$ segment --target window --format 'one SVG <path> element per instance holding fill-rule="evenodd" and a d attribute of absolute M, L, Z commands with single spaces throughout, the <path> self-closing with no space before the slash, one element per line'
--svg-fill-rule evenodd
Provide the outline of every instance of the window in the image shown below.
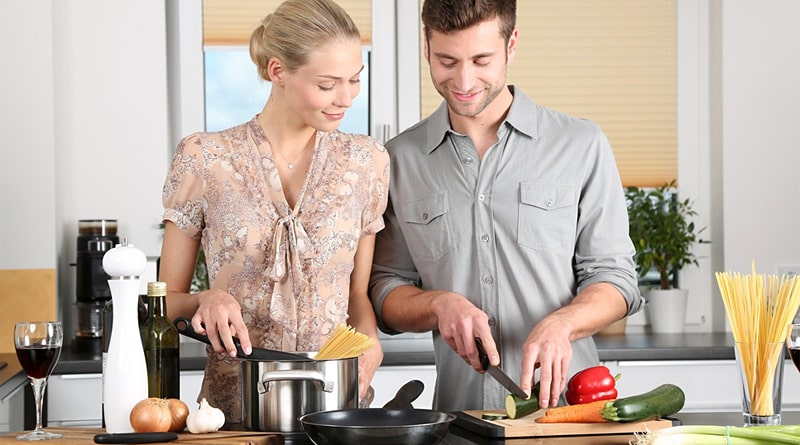
<path fill-rule="evenodd" d="M 259 78 L 255 65 L 250 59 L 248 46 L 250 35 L 261 19 L 278 6 L 282 0 L 203 0 L 203 26 L 205 114 L 205 130 L 210 131 L 221 130 L 247 121 L 260 112 L 269 95 L 271 84 Z M 361 91 L 346 114 L 339 129 L 346 132 L 369 133 L 369 95 L 371 23 L 371 0 L 352 0 L 339 2 L 348 12 L 359 27 L 364 45 L 363 56 L 365 68 L 360 78 L 362 86 Z"/>
<path fill-rule="evenodd" d="M 261 111 L 269 95 L 271 84 L 259 78 L 255 65 L 250 59 L 248 47 L 239 46 L 205 47 L 204 55 L 205 77 L 205 127 L 207 131 L 217 131 L 248 121 Z M 339 129 L 343 131 L 364 134 L 368 132 L 369 124 L 368 101 L 369 95 L 369 50 L 365 48 L 363 52 L 365 68 L 360 77 L 362 89 L 343 119 Z"/>
<path fill-rule="evenodd" d="M 517 25 L 520 30 L 520 39 L 516 59 L 509 68 L 508 82 L 517 85 L 537 103 L 576 116 L 588 118 L 598 123 L 606 133 L 612 145 L 624 185 L 659 186 L 677 178 L 677 37 L 676 0 L 526 0 L 517 2 Z M 431 85 L 427 64 L 420 49 L 421 116 L 428 116 L 442 100 Z"/>

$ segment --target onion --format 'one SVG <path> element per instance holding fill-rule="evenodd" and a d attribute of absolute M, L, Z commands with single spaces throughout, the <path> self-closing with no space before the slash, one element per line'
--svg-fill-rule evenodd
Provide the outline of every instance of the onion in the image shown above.
<path fill-rule="evenodd" d="M 186 427 L 186 420 L 189 413 L 189 409 L 187 405 L 179 399 L 171 398 L 167 400 L 171 415 L 171 425 L 169 429 L 170 432 L 182 432 Z"/>
<path fill-rule="evenodd" d="M 132 409 L 130 415 L 130 423 L 135 432 L 168 432 L 172 423 L 172 416 L 169 403 L 166 399 L 156 398 L 147 398 L 137 403 Z"/>

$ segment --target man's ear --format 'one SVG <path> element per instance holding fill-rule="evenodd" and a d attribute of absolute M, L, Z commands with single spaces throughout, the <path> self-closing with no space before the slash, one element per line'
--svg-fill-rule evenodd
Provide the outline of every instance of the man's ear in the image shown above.
<path fill-rule="evenodd" d="M 510 63 L 515 59 L 517 46 L 519 35 L 519 30 L 515 27 L 512 32 L 509 38 L 507 49 L 507 53 L 508 63 Z"/>
<path fill-rule="evenodd" d="M 426 33 L 423 33 L 423 53 L 425 58 L 428 63 L 430 63 L 430 57 L 429 42 Z"/>

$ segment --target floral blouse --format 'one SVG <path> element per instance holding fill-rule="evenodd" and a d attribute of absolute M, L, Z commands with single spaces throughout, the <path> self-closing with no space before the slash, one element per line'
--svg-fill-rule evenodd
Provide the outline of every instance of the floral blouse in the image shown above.
<path fill-rule="evenodd" d="M 249 122 L 220 132 L 196 133 L 185 137 L 178 146 L 163 188 L 164 220 L 172 221 L 191 238 L 200 240 L 206 258 L 211 287 L 225 290 L 238 300 L 254 347 L 291 351 L 317 351 L 337 326 L 348 318 L 349 281 L 360 236 L 375 234 L 384 227 L 382 215 L 387 205 L 389 170 L 389 158 L 383 146 L 372 137 L 335 131 L 317 133 L 313 156 L 307 178 L 294 209 L 286 202 L 270 145 L 255 117 Z M 200 396 L 224 411 L 228 422 L 241 421 L 239 365 L 237 360 L 216 353 L 209 347 L 204 381 Z"/>

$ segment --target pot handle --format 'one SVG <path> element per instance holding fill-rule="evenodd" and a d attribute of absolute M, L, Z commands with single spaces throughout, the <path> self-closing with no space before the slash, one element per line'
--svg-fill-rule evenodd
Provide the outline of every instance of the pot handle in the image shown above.
<path fill-rule="evenodd" d="M 259 395 L 269 391 L 271 382 L 291 380 L 292 381 L 310 380 L 315 381 L 320 384 L 321 388 L 324 392 L 332 392 L 334 389 L 334 383 L 331 381 L 326 381 L 323 372 L 311 370 L 276 370 L 263 373 L 257 386 Z"/>

